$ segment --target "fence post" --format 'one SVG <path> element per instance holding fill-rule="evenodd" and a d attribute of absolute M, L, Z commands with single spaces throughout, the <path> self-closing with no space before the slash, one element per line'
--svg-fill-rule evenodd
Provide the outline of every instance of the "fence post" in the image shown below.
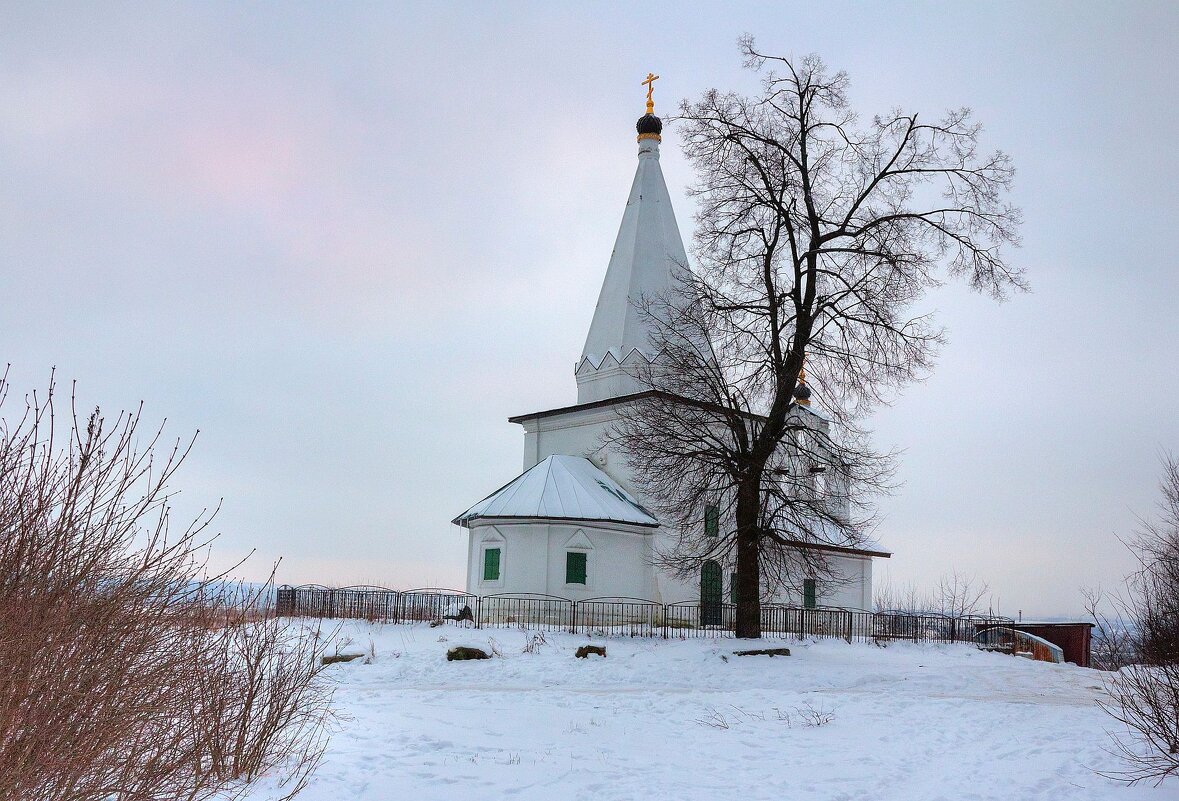
<path fill-rule="evenodd" d="M 576 618 L 578 602 L 573 600 L 571 603 L 571 622 L 570 633 L 576 634 Z"/>
<path fill-rule="evenodd" d="M 851 644 L 853 640 L 853 614 L 850 610 L 846 612 L 847 622 L 847 632 L 846 639 L 849 644 Z"/>
<path fill-rule="evenodd" d="M 483 596 L 476 596 L 475 625 L 476 629 L 482 629 L 482 612 Z"/>

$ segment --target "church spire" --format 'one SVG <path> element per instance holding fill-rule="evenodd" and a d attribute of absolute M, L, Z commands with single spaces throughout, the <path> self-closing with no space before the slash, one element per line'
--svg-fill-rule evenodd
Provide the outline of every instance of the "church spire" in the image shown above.
<path fill-rule="evenodd" d="M 582 355 L 575 370 L 578 386 L 578 402 L 583 403 L 631 394 L 645 389 L 629 368 L 639 360 L 650 364 L 657 357 L 651 346 L 652 326 L 638 307 L 643 300 L 670 296 L 678 282 L 677 271 L 687 268 L 687 258 L 659 162 L 662 122 L 654 113 L 653 82 L 659 77 L 650 72 L 642 84 L 647 87 L 647 113 L 636 122 L 639 148 L 637 169 Z"/>

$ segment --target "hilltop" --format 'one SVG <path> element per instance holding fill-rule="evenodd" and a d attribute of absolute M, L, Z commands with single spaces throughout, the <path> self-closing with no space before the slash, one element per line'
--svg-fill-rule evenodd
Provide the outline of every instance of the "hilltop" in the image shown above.
<path fill-rule="evenodd" d="M 791 648 L 790 657 L 735 657 L 736 640 L 598 639 L 609 649 L 607 658 L 574 659 L 573 652 L 588 639 L 580 635 L 439 627 L 348 623 L 339 631 L 343 650 L 368 652 L 369 658 L 332 667 L 338 707 L 345 716 L 316 777 L 301 799 L 316 801 L 368 798 L 459 799 L 784 799 L 1060 799 L 1163 798 L 1168 789 L 1124 787 L 1093 772 L 1118 769 L 1105 732 L 1113 723 L 1096 705 L 1103 696 L 1101 672 L 1069 666 L 1038 663 L 960 645 L 891 644 L 887 648 L 839 642 L 766 641 Z M 460 644 L 498 651 L 502 656 L 479 662 L 446 662 L 446 649 Z"/>

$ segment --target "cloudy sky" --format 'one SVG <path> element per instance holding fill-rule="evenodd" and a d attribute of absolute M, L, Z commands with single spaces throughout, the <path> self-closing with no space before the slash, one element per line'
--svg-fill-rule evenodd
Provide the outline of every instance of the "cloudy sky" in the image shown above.
<path fill-rule="evenodd" d="M 216 560 L 226 564 L 256 548 L 251 577 L 281 556 L 280 581 L 461 585 L 466 535 L 448 520 L 520 471 L 523 433 L 507 416 L 574 403 L 573 365 L 583 342 L 635 166 L 634 120 L 642 111 L 642 77 L 656 71 L 658 111 L 708 88 L 755 90 L 757 81 L 741 68 L 734 40 L 748 30 L 768 53 L 817 54 L 852 76 L 852 103 L 865 115 L 898 106 L 931 115 L 969 104 L 986 126 L 985 144 L 1009 151 L 1019 170 L 1015 198 L 1026 214 L 1021 251 L 1034 291 L 1000 305 L 950 286 L 927 299 L 951 334 L 935 374 L 873 418 L 879 446 L 903 448 L 900 490 L 883 501 L 879 538 L 895 555 L 878 571 L 894 584 L 928 584 L 953 568 L 989 580 L 1004 612 L 1047 616 L 1080 612 L 1079 587 L 1115 583 L 1131 564 L 1119 541 L 1155 503 L 1160 449 L 1179 449 L 1175 244 L 1179 63 L 1172 54 L 1179 21 L 1175 6 L 1139 4 L 745 4 L 540 4 L 0 4 L 0 352 L 18 395 L 57 375 L 78 381 L 82 400 L 112 410 L 144 402 L 148 419 L 178 437 L 200 429 L 197 448 L 177 481 L 183 511 L 224 500 Z M 665 131 L 663 165 L 685 235 L 693 227 L 674 127 Z"/>

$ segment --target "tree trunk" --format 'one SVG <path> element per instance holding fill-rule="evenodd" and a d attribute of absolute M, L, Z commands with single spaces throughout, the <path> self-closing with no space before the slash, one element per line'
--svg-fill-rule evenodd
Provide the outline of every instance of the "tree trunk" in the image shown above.
<path fill-rule="evenodd" d="M 738 638 L 760 639 L 761 633 L 760 610 L 760 572 L 758 535 L 759 515 L 759 495 L 760 475 L 743 480 L 739 486 L 736 508 L 737 582 L 738 588 L 736 610 L 735 633 Z"/>

